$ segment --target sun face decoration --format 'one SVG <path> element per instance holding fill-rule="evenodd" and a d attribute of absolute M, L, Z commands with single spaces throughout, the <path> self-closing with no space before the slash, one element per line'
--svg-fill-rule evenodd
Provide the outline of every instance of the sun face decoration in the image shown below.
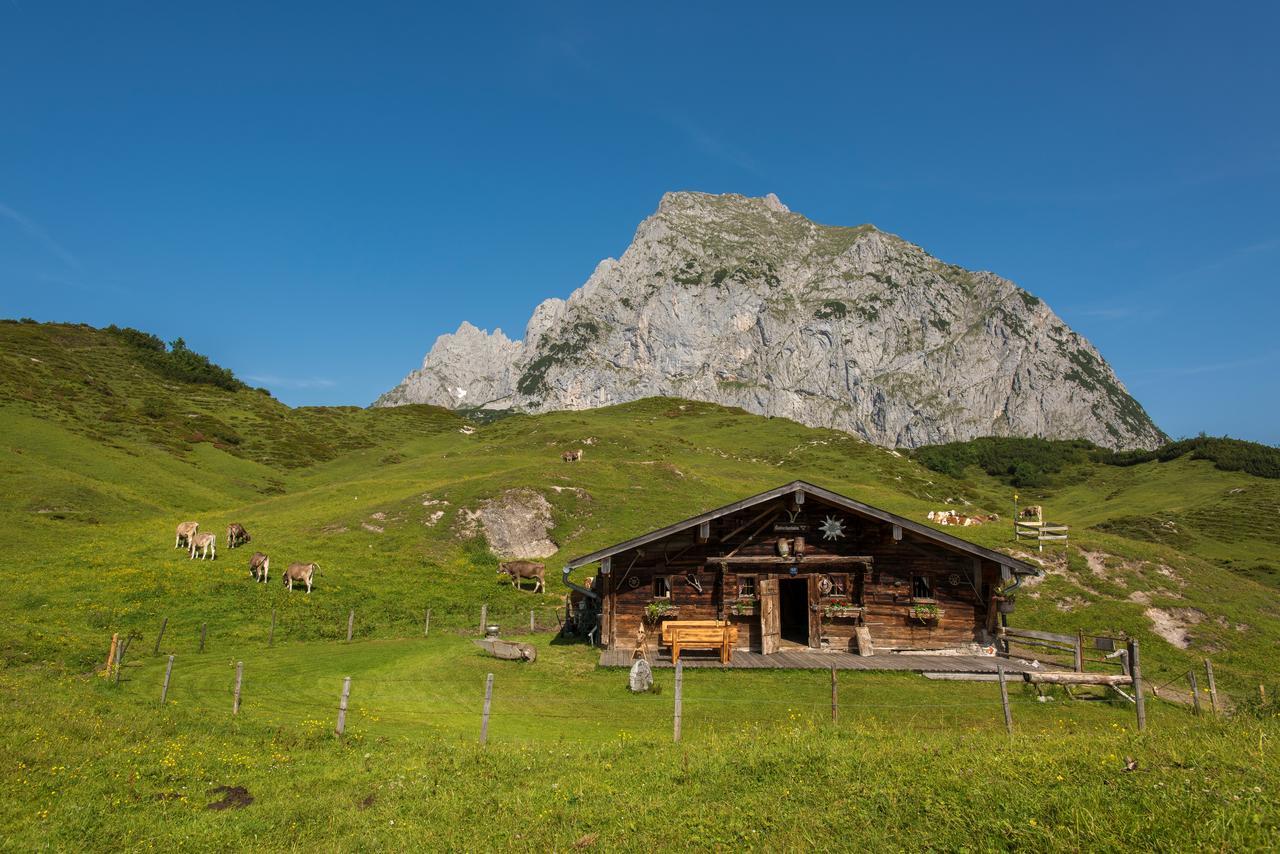
<path fill-rule="evenodd" d="M 824 539 L 829 540 L 836 540 L 845 537 L 844 521 L 833 516 L 827 516 L 819 527 Z"/>

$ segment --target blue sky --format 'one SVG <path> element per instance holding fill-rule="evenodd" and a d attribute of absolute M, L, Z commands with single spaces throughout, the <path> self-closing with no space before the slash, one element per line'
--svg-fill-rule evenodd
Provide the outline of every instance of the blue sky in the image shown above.
<path fill-rule="evenodd" d="M 417 3 L 72 3 L 0 1 L 0 315 L 135 326 L 187 342 L 290 403 L 367 403 L 417 365 L 435 338 L 466 320 L 518 336 L 537 302 L 575 289 L 603 257 L 619 255 L 666 189 L 779 195 L 792 209 L 829 224 L 875 223 L 956 264 L 998 272 L 1037 294 L 1097 345 L 1160 425 L 1174 436 L 1204 431 L 1280 443 L 1280 280 L 1280 4 L 1176 4 L 850 4 L 651 3 L 611 12 L 597 4 L 494 3 L 444 10 Z"/>

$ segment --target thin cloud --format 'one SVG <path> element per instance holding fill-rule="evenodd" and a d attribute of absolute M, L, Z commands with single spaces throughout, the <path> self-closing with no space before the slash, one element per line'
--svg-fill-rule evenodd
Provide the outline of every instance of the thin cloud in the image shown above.
<path fill-rule="evenodd" d="M 282 377 L 274 375 L 246 375 L 246 380 L 266 386 L 295 389 L 320 389 L 331 388 L 337 385 L 336 381 L 325 378 L 298 378 Z"/>
<path fill-rule="evenodd" d="M 79 260 L 68 250 L 55 240 L 37 223 L 20 212 L 0 202 L 0 216 L 13 222 L 24 233 L 60 259 L 68 266 L 75 270 L 79 271 L 81 267 Z"/>

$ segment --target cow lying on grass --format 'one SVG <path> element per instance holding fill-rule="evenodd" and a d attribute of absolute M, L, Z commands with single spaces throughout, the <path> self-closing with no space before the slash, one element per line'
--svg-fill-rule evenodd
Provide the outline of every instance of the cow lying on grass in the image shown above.
<path fill-rule="evenodd" d="M 197 552 L 201 552 L 201 559 L 216 559 L 216 535 L 212 533 L 198 533 L 193 535 L 190 541 L 189 556 L 190 559 L 195 559 Z"/>
<path fill-rule="evenodd" d="M 180 548 L 184 546 L 189 548 L 191 539 L 198 532 L 199 522 L 189 521 L 178 524 L 176 529 L 175 548 Z"/>
<path fill-rule="evenodd" d="M 266 583 L 268 579 L 269 569 L 269 558 L 266 554 L 259 552 L 255 552 L 251 558 L 249 566 L 250 572 L 255 581 Z"/>
<path fill-rule="evenodd" d="M 532 592 L 545 592 L 544 564 L 535 562 L 519 560 L 499 563 L 498 575 L 506 574 L 510 577 L 512 585 L 518 589 L 524 589 L 521 584 L 523 580 L 532 578 L 536 581 Z"/>
<path fill-rule="evenodd" d="M 291 592 L 295 581 L 301 585 L 305 584 L 307 594 L 311 593 L 314 577 L 319 571 L 318 565 L 314 563 L 293 563 L 284 571 L 283 582 Z"/>

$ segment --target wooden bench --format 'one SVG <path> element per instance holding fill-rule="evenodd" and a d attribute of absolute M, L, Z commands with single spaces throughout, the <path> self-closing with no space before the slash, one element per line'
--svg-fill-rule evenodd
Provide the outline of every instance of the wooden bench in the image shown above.
<path fill-rule="evenodd" d="M 736 636 L 736 627 L 725 621 L 707 620 L 688 620 L 686 621 L 667 621 L 662 624 L 662 639 L 664 644 L 670 646 L 673 664 L 677 663 L 682 649 L 703 649 L 720 652 L 721 663 L 730 663 Z"/>

